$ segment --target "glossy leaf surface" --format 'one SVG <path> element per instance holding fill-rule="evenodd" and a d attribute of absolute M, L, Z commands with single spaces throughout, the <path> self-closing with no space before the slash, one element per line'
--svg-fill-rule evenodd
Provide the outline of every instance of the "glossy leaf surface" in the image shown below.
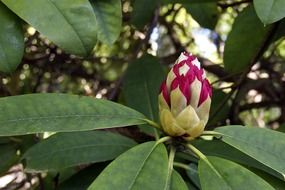
<path fill-rule="evenodd" d="M 122 105 L 110 101 L 81 96 L 62 94 L 29 94 L 31 95 L 12 96 L 10 97 L 0 98 L 0 136 L 19 135 L 46 132 L 59 132 L 82 131 L 107 128 L 144 124 L 145 117 L 140 113 Z"/>
<path fill-rule="evenodd" d="M 72 3 L 68 0 L 2 0 L 3 3 L 8 7 L 16 14 L 28 23 L 30 24 L 49 39 L 66 51 L 70 53 L 82 56 L 87 56 L 93 49 L 96 43 L 97 37 L 96 18 L 91 5 L 88 0 L 73 0 Z"/>
<path fill-rule="evenodd" d="M 33 146 L 24 154 L 23 158 L 26 163 L 26 169 L 31 171 L 36 170 L 54 170 L 58 171 L 65 168 L 82 164 L 86 164 L 105 161 L 113 159 L 136 144 L 133 140 L 118 134 L 105 131 L 87 131 L 85 132 L 59 133 L 52 136 Z"/>

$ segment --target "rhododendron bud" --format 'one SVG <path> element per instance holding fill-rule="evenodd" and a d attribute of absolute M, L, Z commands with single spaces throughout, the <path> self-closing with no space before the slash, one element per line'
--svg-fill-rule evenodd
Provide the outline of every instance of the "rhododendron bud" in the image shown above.
<path fill-rule="evenodd" d="M 180 56 L 175 63 L 173 67 L 168 74 L 166 80 L 162 83 L 159 98 L 159 112 L 161 124 L 164 131 L 171 136 L 181 136 L 187 140 L 191 140 L 201 135 L 204 129 L 209 117 L 210 106 L 211 102 L 212 90 L 208 80 L 207 81 L 205 73 L 196 57 L 188 53 L 184 52 Z"/>

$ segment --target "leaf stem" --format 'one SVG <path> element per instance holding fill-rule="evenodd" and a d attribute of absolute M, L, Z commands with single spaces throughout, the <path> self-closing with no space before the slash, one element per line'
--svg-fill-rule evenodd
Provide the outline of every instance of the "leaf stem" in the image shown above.
<path fill-rule="evenodd" d="M 161 130 L 161 126 L 157 123 L 153 121 L 148 119 L 144 119 L 144 121 L 146 121 L 148 125 L 149 123 L 149 125 L 154 127 L 154 131 L 155 139 L 158 140 L 159 138 L 159 134 L 157 130 L 157 129 Z"/>
<path fill-rule="evenodd" d="M 161 126 L 157 123 L 153 121 L 148 119 L 144 119 L 144 121 L 148 122 L 146 123 L 158 129 L 161 129 Z"/>
<path fill-rule="evenodd" d="M 168 136 L 164 136 L 166 137 L 163 137 L 157 140 L 156 144 L 164 143 L 165 142 L 171 139 L 173 137 Z"/>
<path fill-rule="evenodd" d="M 155 140 L 159 140 L 159 134 L 156 128 L 153 128 L 154 132 Z"/>
<path fill-rule="evenodd" d="M 217 135 L 221 136 L 222 134 L 218 132 L 214 131 L 205 131 L 201 134 L 204 135 L 210 135 L 214 136 Z"/>
<path fill-rule="evenodd" d="M 170 189 L 171 182 L 171 178 L 173 169 L 174 159 L 176 151 L 176 150 L 175 146 L 170 146 L 169 160 L 168 165 L 168 169 L 167 182 L 165 190 L 166 189 Z"/>
<path fill-rule="evenodd" d="M 209 167 L 214 170 L 216 174 L 221 177 L 221 175 L 210 162 L 204 154 L 191 144 L 190 144 L 185 145 L 193 152 L 202 160 L 207 164 L 208 164 Z"/>
<path fill-rule="evenodd" d="M 187 165 L 183 163 L 178 162 L 174 162 L 173 165 L 174 167 L 178 167 L 189 171 L 193 171 L 194 170 Z"/>
<path fill-rule="evenodd" d="M 23 140 L 20 139 L 15 137 L 9 137 L 9 141 L 10 140 L 17 143 L 21 143 Z"/>
<path fill-rule="evenodd" d="M 186 146 L 194 153 L 201 159 L 207 163 L 207 164 L 211 165 L 211 163 L 210 163 L 205 155 L 195 147 L 191 144 L 187 144 Z"/>

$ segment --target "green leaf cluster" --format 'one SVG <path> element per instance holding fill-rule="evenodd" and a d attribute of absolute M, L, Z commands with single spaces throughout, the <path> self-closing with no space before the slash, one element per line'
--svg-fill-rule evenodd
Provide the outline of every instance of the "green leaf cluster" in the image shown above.
<path fill-rule="evenodd" d="M 46 184 L 46 188 L 102 190 L 185 190 L 189 189 L 206 190 L 236 190 L 251 189 L 262 190 L 285 189 L 285 133 L 276 130 L 238 125 L 225 125 L 230 117 L 239 112 L 231 107 L 238 102 L 240 85 L 252 79 L 245 77 L 262 58 L 268 56 L 272 44 L 277 43 L 284 35 L 285 2 L 281 0 L 255 0 L 251 1 L 183 0 L 170 1 L 152 0 L 143 1 L 137 0 L 127 1 L 109 0 L 0 0 L 0 71 L 9 74 L 4 76 L 20 78 L 24 75 L 16 70 L 20 64 L 25 64 L 25 49 L 28 37 L 25 31 L 34 28 L 46 46 L 56 46 L 63 50 L 66 56 L 81 61 L 78 68 L 82 67 L 91 73 L 88 78 L 103 78 L 100 74 L 93 76 L 93 68 L 108 68 L 111 64 L 119 78 L 116 82 L 107 80 L 111 85 L 98 90 L 104 91 L 119 92 L 115 98 L 110 96 L 113 101 L 102 98 L 66 93 L 12 93 L 8 96 L 0 98 L 0 176 L 4 175 L 13 166 L 20 164 L 28 175 L 38 173 L 40 185 Z M 199 25 L 202 29 L 213 34 L 220 23 L 220 16 L 232 14 L 231 20 L 232 26 L 223 42 L 222 53 L 219 57 L 221 64 L 211 65 L 203 64 L 209 71 L 218 68 L 217 76 L 209 76 L 219 80 L 225 76 L 226 82 L 235 83 L 228 89 L 214 89 L 210 114 L 207 130 L 197 139 L 186 141 L 179 137 L 169 137 L 163 131 L 159 120 L 158 97 L 160 85 L 165 78 L 167 69 L 161 60 L 172 58 L 160 54 L 159 47 L 154 51 L 147 45 L 164 44 L 165 34 L 174 33 L 176 28 L 185 27 L 180 10 L 184 11 L 185 20 L 190 19 L 192 25 Z M 186 49 L 192 45 L 186 46 L 173 37 L 172 42 L 178 51 Z M 111 46 L 122 36 L 128 36 L 130 40 L 123 41 L 122 46 Z M 279 93 L 273 98 L 284 95 L 281 86 L 275 85 Z M 94 59 L 104 60 L 101 66 L 93 64 Z M 191 25 L 184 35 L 190 38 Z M 130 57 L 124 57 L 126 52 L 136 52 Z M 88 90 L 88 81 L 80 80 Z M 123 64 L 116 63 L 116 58 L 122 58 Z M 283 68 L 272 68 L 275 74 Z M 109 52 L 112 62 L 105 57 Z M 38 82 L 47 74 L 43 72 Z M 10 86 L 1 85 L 0 91 L 5 88 Z M 172 52 L 171 48 L 164 51 Z"/>

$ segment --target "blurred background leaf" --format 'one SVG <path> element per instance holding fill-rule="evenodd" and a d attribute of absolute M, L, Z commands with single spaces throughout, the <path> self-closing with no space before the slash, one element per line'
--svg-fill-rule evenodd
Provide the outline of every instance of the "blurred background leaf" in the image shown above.
<path fill-rule="evenodd" d="M 65 180 L 59 185 L 58 189 L 61 190 L 86 190 L 88 187 L 93 181 L 102 171 L 106 166 L 108 164 L 104 163 L 97 163 L 81 170 L 66 180 Z"/>
<path fill-rule="evenodd" d="M 36 0 L 29 1 L 25 0 L 21 1 L 13 0 L 3 0 L 2 2 L 8 7 L 16 14 L 28 23 L 30 24 L 49 39 L 61 47 L 65 50 L 70 53 L 75 54 L 82 56 L 86 56 L 90 54 L 94 47 L 96 42 L 97 36 L 96 29 L 96 18 L 91 6 L 88 0 L 81 1 L 81 0 L 74 1 L 71 3 L 65 0 L 54 1 Z"/>
<path fill-rule="evenodd" d="M 201 63 L 214 89 L 210 120 L 207 126 L 207 131 L 222 125 L 238 124 L 284 131 L 285 115 L 285 90 L 284 83 L 285 61 L 285 48 L 283 8 L 281 1 L 254 1 L 180 0 L 170 1 L 108 0 L 72 1 L 62 0 L 47 2 L 43 0 L 37 1 L 2 0 L 0 15 L 9 13 L 14 23 L 9 30 L 22 29 L 18 36 L 8 31 L 6 17 L 1 15 L 0 35 L 0 44 L 8 49 L 14 47 L 10 36 L 20 39 L 25 43 L 18 49 L 11 49 L 13 63 L 5 61 L 0 63 L 14 68 L 14 72 L 0 73 L 0 97 L 39 93 L 60 93 L 75 94 L 110 100 L 131 106 L 157 121 L 157 99 L 160 83 L 165 76 L 166 72 L 173 64 L 182 51 L 189 51 L 196 55 Z M 7 138 L 0 138 L 0 146 L 8 147 L 0 156 L 7 156 L 12 159 L 3 162 L 2 178 L 7 180 L 0 188 L 11 190 L 18 188 L 38 189 L 43 187 L 50 189 L 66 184 L 72 183 L 75 177 L 68 181 L 72 175 L 89 168 L 89 163 L 55 172 L 50 171 L 39 174 L 25 172 L 24 161 L 18 160 L 29 149 L 54 133 L 37 133 L 23 136 L 11 136 Z M 272 176 L 280 177 L 279 173 L 259 162 L 237 149 L 223 142 L 217 143 L 217 140 L 194 144 L 207 155 L 216 156 L 236 162 L 251 170 L 264 171 Z M 139 143 L 153 140 L 153 129 L 147 125 L 143 127 L 139 125 L 139 129 L 132 126 L 110 130 L 128 137 Z M 18 110 L 27 109 L 40 115 L 49 110 L 42 108 L 46 105 L 52 107 L 53 113 L 61 107 L 62 102 L 54 104 L 47 98 L 38 106 L 28 107 L 29 102 L 33 105 L 36 100 L 32 98 L 24 104 L 20 103 L 14 106 L 19 118 L 24 115 Z M 197 165 L 197 158 L 178 152 L 176 161 L 192 167 Z M 174 167 L 189 188 L 198 189 L 182 168 Z M 83 182 L 85 187 L 98 176 L 94 170 L 93 177 Z M 90 120 L 74 120 L 81 127 Z M 264 177 L 274 188 L 278 187 L 272 179 Z M 71 113 L 79 109 L 70 103 Z M 90 125 L 91 129 L 101 121 L 94 119 L 94 124 Z M 1 118 L 9 113 L 4 107 Z M 144 81 L 148 84 L 149 90 L 144 90 Z M 43 120 L 41 124 L 45 125 L 50 122 Z M 75 126 L 74 122 L 65 126 Z M 274 23 L 264 25 L 265 21 Z M 150 101 L 145 94 L 149 94 Z M 4 55 L 2 48 L 0 54 Z M 127 110 L 125 115 L 130 115 Z M 135 121 L 132 125 L 139 124 Z"/>
<path fill-rule="evenodd" d="M 188 2 L 190 3 L 183 3 L 183 5 L 186 9 L 192 16 L 202 27 L 212 29 L 210 30 L 214 30 L 218 20 L 218 9 L 216 5 L 216 2 L 208 3 L 194 3 Z"/>
<path fill-rule="evenodd" d="M 147 55 L 143 57 L 130 64 L 130 66 L 128 69 L 124 78 L 123 93 L 125 97 L 128 106 L 139 111 L 145 115 L 149 118 L 153 120 L 158 121 L 158 98 L 157 98 L 159 91 L 160 86 L 165 77 L 165 73 L 157 58 Z"/>
<path fill-rule="evenodd" d="M 19 157 L 16 153 L 17 153 L 17 150 L 15 146 L 11 144 L 1 144 L 0 147 L 0 176 L 1 176 L 14 164 L 18 161 Z"/>
<path fill-rule="evenodd" d="M 1 1 L 0 4 L 0 21 L 1 25 L 0 30 L 0 69 L 2 72 L 6 72 L 10 73 L 14 71 L 20 63 L 23 56 L 24 50 L 24 37 L 20 21 L 10 10 L 9 11 Z"/>
<path fill-rule="evenodd" d="M 285 3 L 285 2 L 281 0 L 254 0 L 254 6 L 258 16 L 264 24 L 270 24 L 279 20 L 285 17 L 284 9 Z"/>
<path fill-rule="evenodd" d="M 110 45 L 117 39 L 121 31 L 122 17 L 121 5 L 121 1 L 119 0 L 92 0 L 91 3 L 95 13 L 97 22 L 97 26 L 98 40 L 99 40 Z"/>
<path fill-rule="evenodd" d="M 268 25 L 267 27 L 262 24 L 256 15 L 252 6 L 250 6 L 243 10 L 243 11 L 236 19 L 233 25 L 232 31 L 231 31 L 225 44 L 224 61 L 225 69 L 232 73 L 238 73 L 248 69 L 248 68 L 261 52 L 259 51 L 264 51 L 263 43 L 265 42 L 270 31 L 270 27 Z M 244 50 L 243 48 L 246 44 L 246 48 Z"/>
<path fill-rule="evenodd" d="M 143 1 L 137 0 L 133 0 L 131 1 L 133 4 L 133 9 L 131 23 L 139 29 L 142 29 L 146 24 L 150 22 L 156 8 L 158 8 L 159 4 L 160 4 L 160 0 L 147 0 Z"/>
<path fill-rule="evenodd" d="M 126 72 L 126 76 L 124 78 L 123 89 L 122 91 L 126 102 L 128 106 L 139 111 L 151 119 L 158 122 L 159 121 L 158 114 L 158 97 L 159 89 L 161 84 L 164 79 L 165 73 L 162 66 L 159 64 L 159 60 L 151 55 L 146 55 L 130 64 L 129 68 Z M 148 126 L 142 126 L 142 130 L 150 134 L 154 133 L 154 129 Z"/>

